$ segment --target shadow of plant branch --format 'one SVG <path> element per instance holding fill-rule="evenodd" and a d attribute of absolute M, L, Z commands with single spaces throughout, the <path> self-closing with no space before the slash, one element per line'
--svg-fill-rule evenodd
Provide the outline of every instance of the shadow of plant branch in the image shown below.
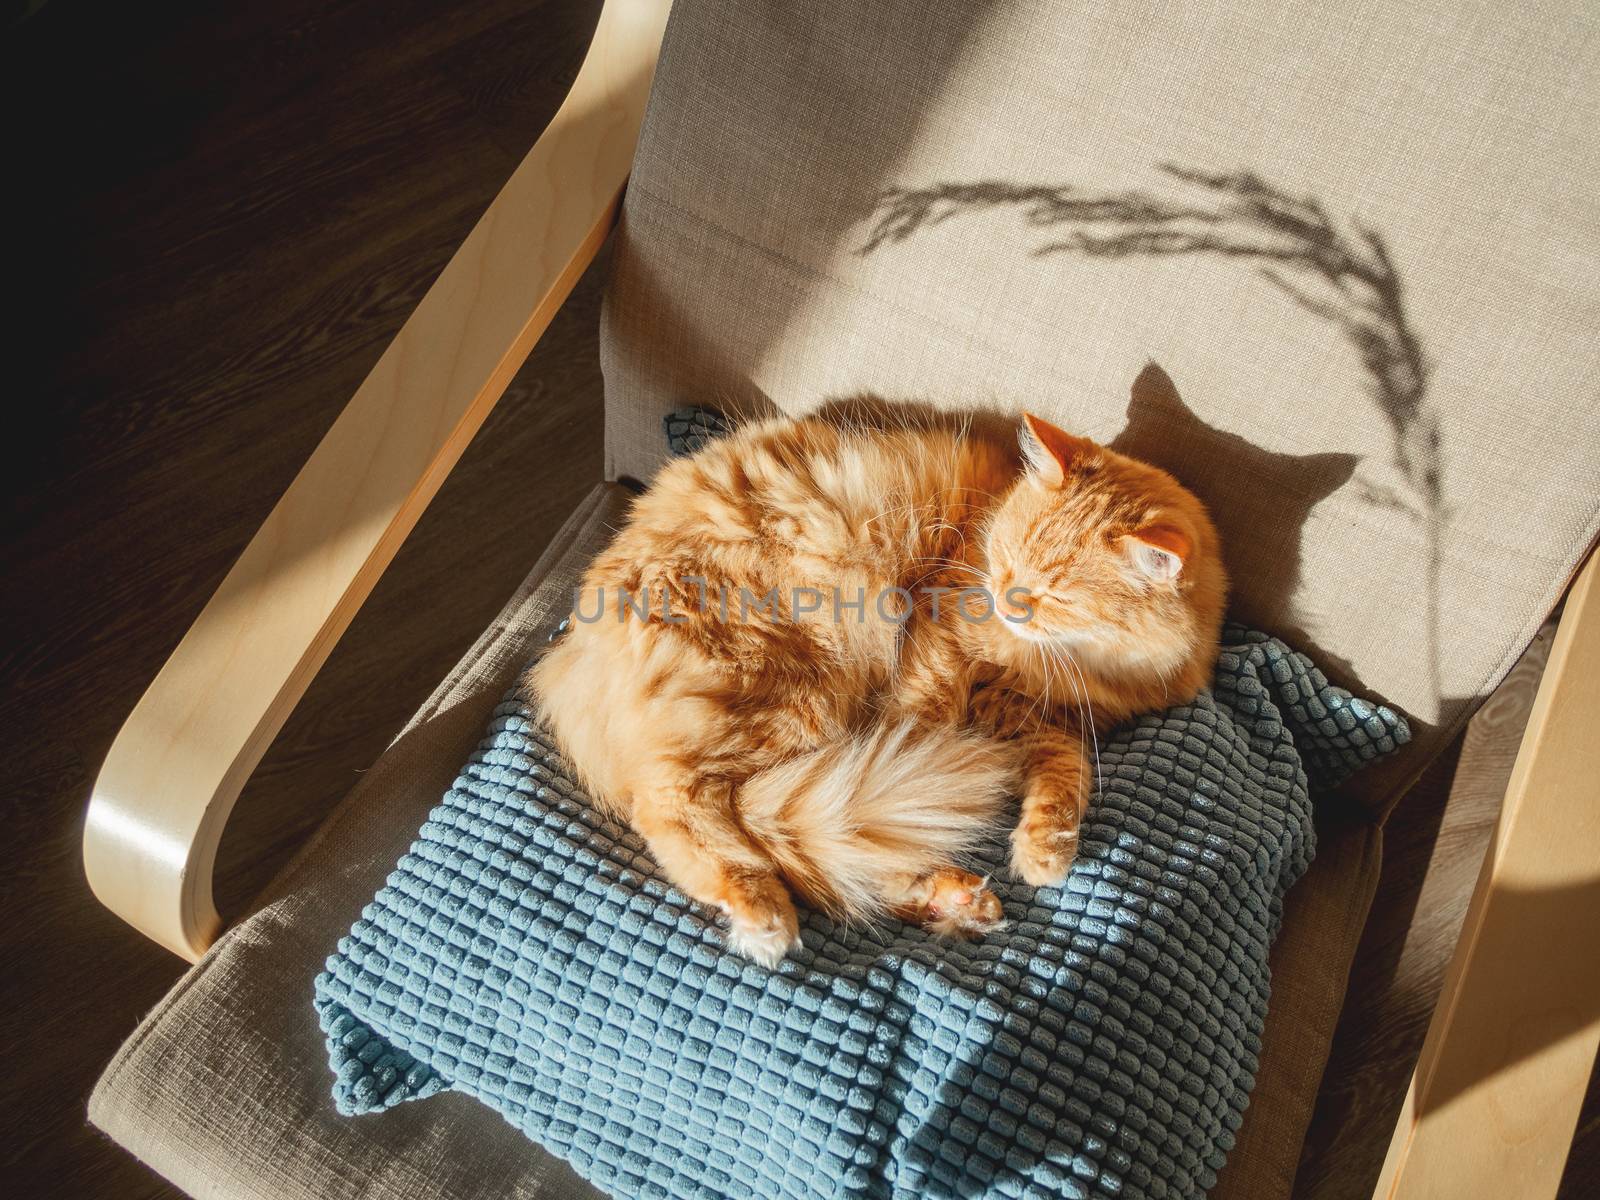
<path fill-rule="evenodd" d="M 1426 548 L 1425 600 L 1431 691 L 1440 699 L 1440 583 L 1443 504 L 1441 433 L 1437 412 L 1426 401 L 1430 366 L 1407 313 L 1400 271 L 1381 234 L 1358 221 L 1338 222 L 1317 199 L 1293 195 L 1250 172 L 1209 173 L 1167 164 L 1162 169 L 1174 187 L 1172 197 L 1138 189 L 1098 193 L 1066 185 L 1023 185 L 994 180 L 890 190 L 882 195 L 862 253 L 870 253 L 958 217 L 997 210 L 1018 210 L 1027 224 L 1051 236 L 1033 252 L 1038 257 L 1067 253 L 1097 258 L 1212 256 L 1248 264 L 1297 306 L 1334 325 L 1354 349 L 1369 380 L 1368 392 L 1389 429 L 1394 467 L 1404 482 L 1403 490 L 1360 483 L 1365 502 L 1406 515 L 1422 524 Z"/>

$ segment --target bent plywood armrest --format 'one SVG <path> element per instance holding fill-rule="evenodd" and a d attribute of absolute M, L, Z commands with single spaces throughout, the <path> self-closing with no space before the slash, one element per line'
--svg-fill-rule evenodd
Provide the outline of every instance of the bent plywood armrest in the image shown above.
<path fill-rule="evenodd" d="M 84 865 L 95 895 L 114 912 L 185 959 L 197 959 L 221 929 L 212 898 L 212 869 L 222 830 L 241 788 L 443 480 L 596 252 L 613 223 L 637 138 L 671 0 L 606 0 L 590 49 L 566 101 L 318 446 L 122 727 L 95 784 L 84 831 Z"/>
<path fill-rule="evenodd" d="M 1600 1040 L 1600 552 L 1592 555 L 1570 592 L 1506 792 L 1500 815 L 1375 1193 L 1375 1199 L 1553 1197 L 1558 1189 Z"/>

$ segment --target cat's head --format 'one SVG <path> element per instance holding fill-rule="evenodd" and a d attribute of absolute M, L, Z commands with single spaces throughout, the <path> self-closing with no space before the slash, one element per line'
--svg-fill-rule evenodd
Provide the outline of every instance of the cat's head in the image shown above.
<path fill-rule="evenodd" d="M 1187 658 L 1199 642 L 1217 640 L 1226 586 L 1218 536 L 1204 505 L 1167 473 L 1027 414 L 1019 432 L 1024 459 L 1023 473 L 995 510 L 985 538 L 986 568 L 1004 636 L 1156 666 Z"/>

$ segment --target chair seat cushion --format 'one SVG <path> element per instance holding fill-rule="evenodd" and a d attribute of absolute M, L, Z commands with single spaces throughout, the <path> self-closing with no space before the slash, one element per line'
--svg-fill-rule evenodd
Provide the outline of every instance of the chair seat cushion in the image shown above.
<path fill-rule="evenodd" d="M 1213 689 L 1194 702 L 1119 728 L 1101 749 L 1102 786 L 1085 822 L 1078 861 L 1062 889 L 1006 883 L 999 845 L 980 855 L 1011 921 L 977 943 L 943 942 L 901 923 L 849 929 L 811 911 L 802 918 L 804 946 L 772 972 L 726 950 L 710 916 L 667 885 L 636 834 L 596 812 L 518 696 L 498 707 L 487 736 L 315 984 L 342 1112 L 370 1113 L 450 1087 L 479 1098 L 616 1196 L 1191 1196 L 1211 1189 L 1238 1127 L 1254 1080 L 1269 988 L 1267 958 L 1286 890 L 1305 872 L 1315 841 L 1307 774 L 1326 787 L 1409 736 L 1400 717 L 1330 686 L 1307 660 L 1266 635 L 1229 631 Z"/>

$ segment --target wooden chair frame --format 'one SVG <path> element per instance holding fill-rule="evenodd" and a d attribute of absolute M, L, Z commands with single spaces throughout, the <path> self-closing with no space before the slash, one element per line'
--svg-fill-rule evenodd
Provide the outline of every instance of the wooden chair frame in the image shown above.
<path fill-rule="evenodd" d="M 97 898 L 140 931 L 189 961 L 197 961 L 223 928 L 212 899 L 212 869 L 224 826 L 242 787 L 387 565 L 612 228 L 633 154 L 671 0 L 606 0 L 590 50 L 564 104 L 398 334 L 266 520 L 122 727 L 94 786 L 84 833 L 84 868 Z M 1595 874 L 1600 871 L 1600 570 L 1592 558 L 1572 590 L 1465 926 L 1375 1195 L 1382 1198 L 1553 1196 L 1600 1037 L 1600 952 L 1595 945 Z M 1570 892 L 1568 917 L 1554 937 L 1578 939 L 1565 951 L 1524 926 L 1528 895 Z M 1528 972 L 1543 973 L 1531 1015 Z"/>

